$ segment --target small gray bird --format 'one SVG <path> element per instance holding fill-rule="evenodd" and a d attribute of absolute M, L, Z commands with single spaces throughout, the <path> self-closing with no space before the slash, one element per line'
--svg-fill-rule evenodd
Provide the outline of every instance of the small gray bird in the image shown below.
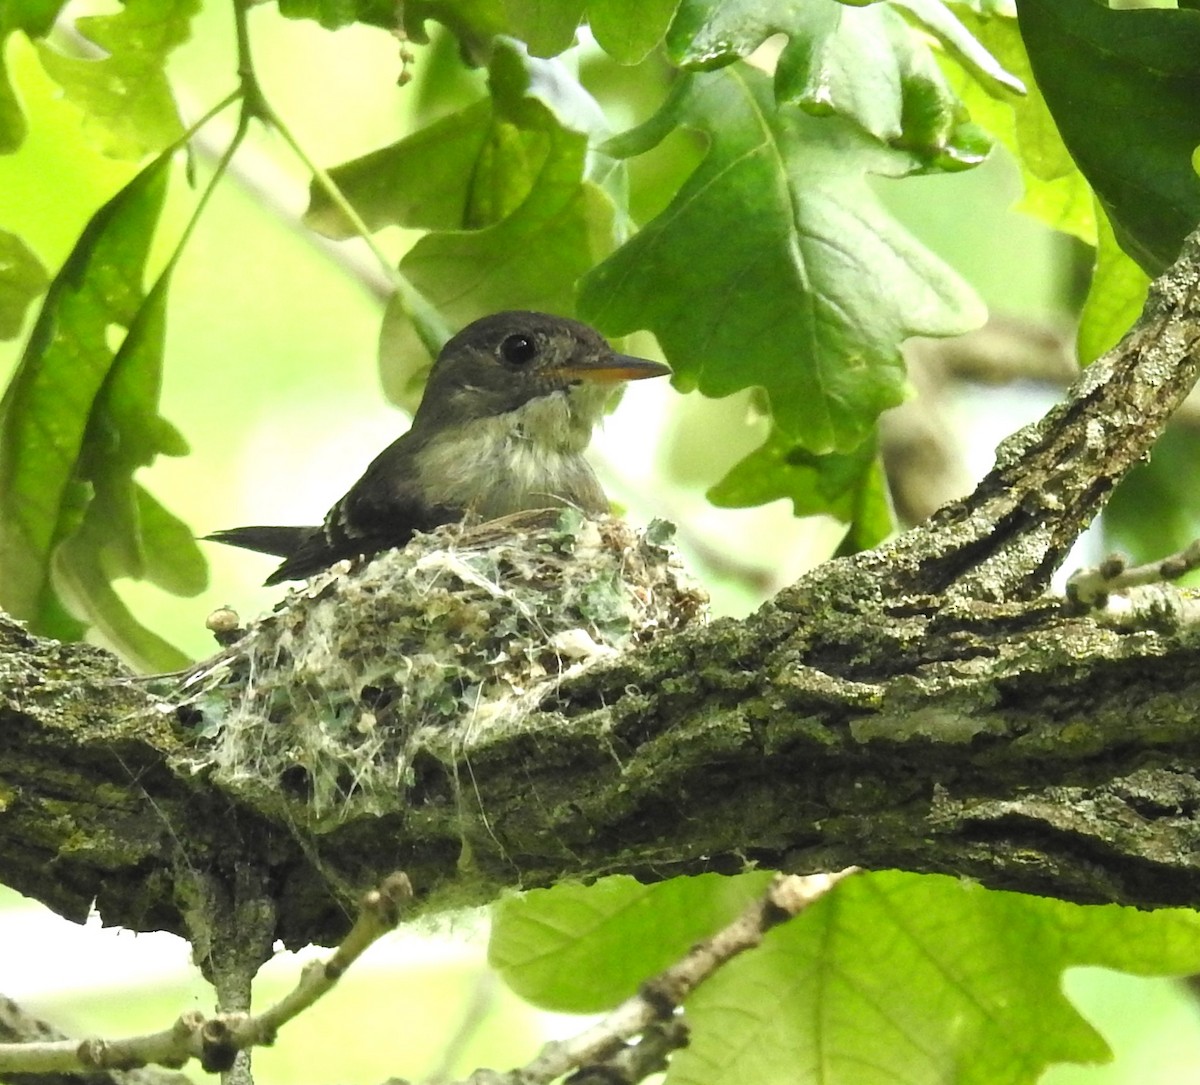
<path fill-rule="evenodd" d="M 410 429 L 378 455 L 351 489 L 331 508 L 321 526 L 249 526 L 214 532 L 208 539 L 285 558 L 266 581 L 267 585 L 310 576 L 340 559 L 369 555 L 405 544 L 414 533 L 457 521 L 470 511 L 486 520 L 522 511 L 572 505 L 587 513 L 608 512 L 608 501 L 583 453 L 615 383 L 669 374 L 665 365 L 616 353 L 600 334 L 581 322 L 536 312 L 508 311 L 478 319 L 449 340 L 437 358 Z"/>

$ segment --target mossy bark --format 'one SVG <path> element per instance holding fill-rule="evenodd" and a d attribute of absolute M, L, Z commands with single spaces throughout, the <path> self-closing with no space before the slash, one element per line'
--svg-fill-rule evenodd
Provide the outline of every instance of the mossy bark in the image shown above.
<path fill-rule="evenodd" d="M 1050 575 L 1121 475 L 1146 453 L 1200 370 L 1200 238 L 1190 239 L 1178 264 L 1157 282 L 1143 319 L 1126 340 L 1085 374 L 1066 403 L 1006 443 L 978 491 L 884 548 L 821 567 L 749 618 L 671 633 L 552 687 L 528 713 L 497 727 L 429 733 L 413 759 L 407 789 L 389 805 L 308 831 L 283 800 L 274 807 L 189 769 L 189 709 L 119 678 L 118 665 L 95 649 L 41 642 L 9 622 L 0 625 L 0 880 L 80 920 L 94 899 L 106 922 L 198 934 L 197 903 L 230 886 L 232 915 L 239 884 L 274 896 L 274 935 L 292 944 L 333 939 L 345 928 L 349 897 L 402 867 L 429 908 L 486 901 L 501 890 L 622 871 L 648 878 L 759 865 L 801 871 L 860 865 L 958 873 L 996 886 L 1084 901 L 1111 901 L 1150 907 L 1200 900 L 1200 728 L 1200 637 L 1183 622 L 1135 623 L 1122 631 L 1044 594 Z"/>

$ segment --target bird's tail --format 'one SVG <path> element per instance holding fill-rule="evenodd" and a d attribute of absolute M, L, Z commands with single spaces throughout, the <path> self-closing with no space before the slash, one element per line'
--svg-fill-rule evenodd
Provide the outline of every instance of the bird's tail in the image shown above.
<path fill-rule="evenodd" d="M 318 529 L 314 527 L 296 526 L 246 526 L 217 531 L 203 537 L 205 540 L 218 542 L 284 558 L 291 557 Z"/>

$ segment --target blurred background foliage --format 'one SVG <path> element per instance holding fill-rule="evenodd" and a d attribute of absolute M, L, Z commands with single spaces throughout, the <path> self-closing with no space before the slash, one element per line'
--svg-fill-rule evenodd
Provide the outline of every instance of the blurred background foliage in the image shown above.
<path fill-rule="evenodd" d="M 255 89 L 283 125 L 252 122 L 184 249 L 176 247 L 236 130 L 236 103 L 200 128 L 187 155 L 152 157 L 237 86 L 237 31 L 230 3 L 0 0 L 6 94 L 0 93 L 0 376 L 17 378 L 4 402 L 0 583 L 4 605 L 40 628 L 61 635 L 90 633 L 147 669 L 175 664 L 211 650 L 203 616 L 222 604 L 250 619 L 280 593 L 259 587 L 271 563 L 207 544 L 202 565 L 190 534 L 243 523 L 312 523 L 404 425 L 440 328 L 508 303 L 578 310 L 638 353 L 663 349 L 678 373 L 675 388 L 634 387 L 594 443 L 608 491 L 634 519 L 666 516 L 720 613 L 741 614 L 838 550 L 874 544 L 893 524 L 915 522 L 984 473 L 996 441 L 1044 410 L 1083 363 L 1116 341 L 1139 312 L 1147 280 L 1199 215 L 1196 148 L 1200 12 L 1144 11 L 1143 34 L 1113 36 L 1112 13 L 1089 0 L 880 3 L 853 17 L 831 0 L 807 5 L 537 1 L 405 4 L 407 35 L 375 25 L 395 17 L 392 4 L 282 0 L 244 14 L 253 49 Z M 341 1045 L 329 1067 L 289 1036 L 257 1065 L 265 1079 L 375 1079 L 431 1071 L 453 1045 L 454 1026 L 485 982 L 480 939 L 427 970 L 362 974 L 350 995 L 409 1023 L 411 1062 L 354 1065 Z M 1121 1055 L 1109 1069 L 1054 1067 L 1044 1080 L 1173 1082 L 1200 1064 L 1195 1004 L 1182 987 L 1091 969 L 1066 977 L 1070 995 Z M 1093 547 L 1120 546 L 1145 561 L 1186 544 L 1196 534 L 1196 417 L 1185 411 L 1149 462 L 1122 485 Z M 94 337 L 90 355 L 102 376 L 118 357 L 140 379 L 108 385 L 102 412 L 91 414 L 98 382 L 67 379 L 40 391 L 73 413 L 86 453 L 40 475 L 31 447 L 58 448 L 55 427 L 66 415 L 21 415 L 38 397 L 29 362 L 59 342 L 33 333 L 47 285 L 59 313 L 70 303 Z M 10 990 L 69 1024 L 71 1000 L 18 977 L 93 984 L 86 997 L 114 1015 L 78 1010 L 84 1031 L 163 1026 L 162 1000 L 204 1000 L 196 987 L 157 987 L 140 1009 L 114 978 L 133 978 L 125 962 L 54 976 L 42 959 L 7 975 Z M 452 1072 L 526 1057 L 547 1022 L 495 992 L 476 1047 L 460 1050 Z M 60 273 L 103 207 L 133 224 L 112 234 L 113 251 L 73 276 Z M 303 222 L 340 237 L 354 232 L 292 145 L 333 172 L 374 231 L 333 244 Z M 548 56 L 553 68 L 508 45 L 492 51 L 487 35 L 507 28 Z M 26 938 L 16 920 L 0 922 L 0 961 L 16 961 Z M 13 532 L 48 499 L 40 547 Z M 906 385 L 894 353 L 909 334 L 975 334 L 907 345 Z M 840 267 L 836 245 L 816 245 L 866 224 Z M 419 131 L 378 168 L 362 160 Z M 170 268 L 168 303 L 148 287 Z M 409 288 L 398 304 L 391 268 L 400 266 Z M 462 280 L 464 266 L 510 270 Z M 420 1005 L 396 1009 L 397 986 Z M 771 138 L 747 140 L 751 119 Z"/>
<path fill-rule="evenodd" d="M 378 392 L 409 406 L 428 360 L 409 320 L 386 300 L 392 284 L 360 240 L 333 247 L 296 222 L 312 178 L 280 134 L 253 123 L 173 272 L 166 320 L 161 411 L 191 447 L 190 456 L 158 456 L 135 479 L 195 533 L 245 522 L 314 522 L 374 453 L 407 424 Z M 685 551 L 722 613 L 740 614 L 837 549 L 874 543 L 890 522 L 875 466 L 874 412 L 902 391 L 890 382 L 862 395 L 851 390 L 840 429 L 815 428 L 803 414 L 805 377 L 782 372 L 768 402 L 752 385 L 772 382 L 797 351 L 787 322 L 764 331 L 755 304 L 776 305 L 779 288 L 745 280 L 745 252 L 727 252 L 706 236 L 710 250 L 671 258 L 706 265 L 709 280 L 738 280 L 743 292 L 727 305 L 701 290 L 667 317 L 659 339 L 730 335 L 722 355 L 742 362 L 719 374 L 701 343 L 666 343 L 681 388 L 714 385 L 724 399 L 643 387 L 632 390 L 595 444 L 609 492 L 636 518 L 663 515 L 678 522 Z M 486 99 L 486 71 L 462 64 L 455 36 L 431 23 L 429 45 L 403 44 L 386 31 L 356 23 L 331 33 L 310 19 L 286 19 L 268 4 L 249 11 L 255 71 L 271 106 L 312 160 L 329 167 L 354 160 Z M 1078 318 L 1094 251 L 1032 217 L 1011 211 L 1029 168 L 1000 145 L 983 160 L 924 166 L 916 152 L 887 151 L 904 180 L 862 175 L 885 221 L 907 230 L 962 278 L 953 304 L 926 328 L 977 323 L 971 290 L 997 315 L 1060 335 Z M 77 65 L 96 64 L 69 17 L 115 7 L 73 6 L 45 45 L 8 36 L 5 66 L 28 120 L 28 137 L 15 153 L 0 157 L 0 227 L 22 238 L 47 270 L 60 268 L 90 216 L 134 178 L 146 155 L 123 127 L 87 119 L 46 71 L 46 59 L 66 55 Z M 252 556 L 205 544 L 212 577 L 196 595 L 174 595 L 104 559 L 120 603 L 107 640 L 145 666 L 164 666 L 210 650 L 201 616 L 224 603 L 251 617 L 277 596 L 258 587 L 266 563 Z M 972 467 L 927 472 L 953 481 L 932 495 L 943 499 L 986 464 L 988 443 L 1041 409 L 1050 394 L 992 384 L 982 396 L 968 382 L 950 378 L 923 408 L 940 443 Z M 159 61 L 183 118 L 195 118 L 234 87 L 235 28 L 225 5 L 169 7 L 187 32 Z M 555 63 L 580 79 L 612 133 L 654 118 L 677 75 L 657 49 L 633 65 L 619 63 L 584 36 Z M 695 131 L 666 124 L 661 141 L 626 160 L 629 220 L 646 224 L 662 212 L 705 158 L 704 141 Z M 234 128 L 235 107 L 201 128 L 188 167 L 192 186 L 175 164 L 147 270 L 162 268 Z M 375 232 L 375 244 L 430 293 L 450 324 L 468 319 L 473 302 L 438 297 L 447 287 L 421 273 L 420 231 L 388 223 Z M 679 274 L 642 257 L 648 283 L 631 283 L 623 300 L 602 282 L 586 294 L 584 312 L 611 334 L 632 330 L 630 306 Z M 1011 103 L 990 98 L 952 58 L 944 63 L 973 109 L 1013 126 Z M 768 20 L 733 45 L 770 66 L 780 51 Z M 1014 71 L 1023 55 L 1009 18 L 981 36 Z M 901 289 L 895 316 L 869 349 L 886 354 L 904 337 L 906 297 Z M 63 634 L 81 629 L 43 600 L 23 615 Z M 25 343 L 21 333 L 0 344 L 0 365 L 13 371 Z M 164 579 L 177 590 L 196 592 L 204 572 L 194 567 Z M 566 293 L 511 302 L 570 308 L 569 277 L 561 277 Z M 12 611 L 17 565 L 8 560 L 0 575 Z M 928 495 L 900 512 L 916 519 L 932 507 Z M 84 615 L 103 629 L 103 599 Z M 889 291 L 887 279 L 866 288 L 866 300 Z M 655 343 L 642 333 L 630 348 L 653 352 Z M 792 411 L 789 428 L 779 428 L 780 410 Z M 163 639 L 138 636 L 134 621 Z M 1123 544 L 1146 542 L 1129 530 Z"/>

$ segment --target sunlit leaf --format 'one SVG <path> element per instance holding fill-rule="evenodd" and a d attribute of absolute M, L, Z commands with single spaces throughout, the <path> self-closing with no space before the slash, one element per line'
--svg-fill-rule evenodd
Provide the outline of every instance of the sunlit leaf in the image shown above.
<path fill-rule="evenodd" d="M 675 64 L 698 69 L 718 68 L 750 54 L 774 33 L 788 36 L 776 66 L 775 91 L 778 101 L 793 103 L 815 116 L 837 113 L 855 122 L 874 137 L 920 154 L 932 168 L 965 168 L 979 163 L 989 147 L 980 131 L 966 123 L 966 114 L 946 84 L 924 36 L 910 27 L 902 11 L 938 22 L 943 32 L 954 36 L 962 52 L 971 36 L 936 0 L 912 0 L 899 6 L 883 2 L 859 8 L 832 0 L 810 0 L 802 5 L 779 0 L 723 0 L 683 0 L 667 35 L 667 50 Z M 987 57 L 986 49 L 974 42 L 972 57 Z M 1004 72 L 999 64 L 989 58 L 988 72 Z"/>
<path fill-rule="evenodd" d="M 581 315 L 614 336 L 645 328 L 654 331 L 681 384 L 718 397 L 755 384 L 766 389 L 775 422 L 783 437 L 814 452 L 853 451 L 869 434 L 880 411 L 901 401 L 905 387 L 899 345 L 910 334 L 949 335 L 980 324 L 984 309 L 970 287 L 905 232 L 880 206 L 869 183 L 870 176 L 901 177 L 920 167 L 910 154 L 883 146 L 841 117 L 812 118 L 796 108 L 776 106 L 768 79 L 745 64 L 694 76 L 647 125 L 609 144 L 616 154 L 639 153 L 678 123 L 704 132 L 710 140 L 708 153 L 665 211 L 584 279 L 580 300 Z"/>
<path fill-rule="evenodd" d="M 1084 907 L 1046 898 L 991 891 L 961 879 L 880 871 L 849 878 L 796 919 L 770 929 L 761 945 L 726 964 L 685 1002 L 691 1042 L 672 1056 L 667 1082 L 702 1085 L 939 1085 L 950 1080 L 967 1085 L 1033 1085 L 1047 1066 L 1060 1062 L 1096 1062 L 1110 1057 L 1104 1041 L 1064 996 L 1061 973 L 1070 966 L 1097 965 L 1144 975 L 1187 974 L 1200 967 L 1200 915 L 1188 909 L 1147 912 L 1113 906 Z M 490 956 L 506 980 L 528 999 L 554 1010 L 604 1009 L 633 993 L 638 982 L 682 957 L 695 942 L 727 923 L 763 885 L 763 874 L 733 879 L 678 879 L 647 888 L 628 878 L 605 879 L 590 887 L 566 886 L 507 899 L 498 907 Z"/>
<path fill-rule="evenodd" d="M 169 642 L 141 624 L 120 598 L 113 586 L 113 571 L 104 561 L 106 533 L 100 517 L 90 517 L 79 530 L 64 541 L 55 554 L 54 569 L 55 587 L 69 603 L 73 612 L 86 614 L 89 625 L 132 666 L 146 673 L 173 670 L 187 665 L 191 660 Z M 134 487 L 140 498 L 151 503 L 155 501 L 139 487 Z M 190 532 L 187 540 L 192 550 L 197 550 Z M 205 566 L 203 579 L 208 580 Z"/>
<path fill-rule="evenodd" d="M 886 481 L 879 463 L 875 440 L 869 439 L 850 453 L 832 452 L 817 456 L 774 430 L 763 445 L 738 463 L 708 493 L 709 500 L 718 507 L 751 507 L 782 499 L 791 500 L 795 516 L 831 515 L 852 527 L 851 552 L 869 548 L 884 540 L 894 527 Z"/>
<path fill-rule="evenodd" d="M 204 590 L 209 582 L 208 566 L 191 527 L 167 509 L 139 484 L 135 489 L 143 559 L 141 577 L 174 595 L 193 596 Z"/>
<path fill-rule="evenodd" d="M 1114 346 L 1131 327 L 1140 314 L 1146 300 L 1150 279 L 1141 269 L 1118 245 L 1107 217 L 1098 206 L 1095 211 L 1099 234 L 1093 279 L 1080 319 L 1077 341 L 1080 362 L 1086 365 Z"/>
<path fill-rule="evenodd" d="M 663 39 L 679 0 L 503 0 L 509 20 L 509 33 L 526 42 L 532 54 L 543 58 L 556 55 L 573 45 L 579 24 L 586 19 L 596 43 L 620 64 L 637 64 Z"/>
<path fill-rule="evenodd" d="M 68 99 L 83 111 L 85 126 L 103 152 L 112 156 L 136 159 L 166 148 L 181 136 L 183 129 L 164 68 L 170 52 L 189 39 L 191 18 L 200 9 L 200 0 L 126 0 L 122 10 L 113 15 L 80 17 L 76 24 L 79 31 L 107 54 L 94 60 L 68 56 L 46 44 L 39 45 L 39 56 L 48 74 L 61 85 Z"/>
<path fill-rule="evenodd" d="M 646 57 L 663 38 L 679 4 L 679 0 L 590 0 L 587 13 L 589 25 L 598 44 L 620 64 L 636 64 Z"/>
<path fill-rule="evenodd" d="M 9 81 L 5 56 L 7 39 L 15 31 L 23 31 L 32 39 L 43 37 L 49 32 L 66 0 L 1 0 L 0 5 L 0 153 L 12 153 L 22 144 L 26 131 L 26 122 L 15 93 Z"/>
<path fill-rule="evenodd" d="M 194 540 L 132 480 L 135 471 L 159 454 L 181 455 L 187 444 L 158 413 L 167 281 L 164 276 L 147 297 L 142 287 L 148 250 L 164 200 L 171 159 L 165 155 L 144 170 L 94 216 L 51 285 L 24 354 L 0 408 L 0 604 L 51 636 L 78 636 L 80 616 L 102 628 L 114 645 L 149 666 L 177 667 L 184 657 L 136 624 L 112 591 L 111 580 L 121 576 L 150 577 L 174 590 L 199 590 L 205 578 Z"/>
<path fill-rule="evenodd" d="M 332 171 L 336 180 L 372 229 L 390 223 L 430 230 L 404 257 L 400 270 L 451 325 L 460 326 L 485 313 L 510 307 L 568 313 L 573 310 L 575 281 L 614 247 L 614 208 L 608 196 L 588 179 L 590 134 L 601 118 L 581 89 L 569 90 L 556 63 L 530 59 L 515 43 L 498 41 L 489 70 L 490 97 L 398 143 Z M 381 342 L 381 361 L 389 394 L 401 402 L 411 399 L 411 377 L 429 360 L 418 342 L 401 299 L 395 299 L 386 313 Z M 315 188 L 307 221 L 330 233 L 343 236 L 350 226 Z"/>
<path fill-rule="evenodd" d="M 532 55 L 539 57 L 552 57 L 562 52 L 573 44 L 577 29 L 587 6 L 587 0 L 503 0 L 512 34 L 526 43 Z"/>
<path fill-rule="evenodd" d="M 489 139 L 501 145 L 503 133 L 493 130 L 493 111 L 489 101 L 482 101 L 420 130 L 399 142 L 332 169 L 331 176 L 370 229 L 375 230 L 391 224 L 420 229 L 452 229 L 467 225 L 492 191 L 488 172 L 486 181 L 474 174 Z M 329 237 L 342 238 L 353 236 L 354 226 L 334 205 L 324 190 L 314 184 L 310 190 L 310 205 L 305 217 L 306 224 Z"/>
<path fill-rule="evenodd" d="M 1091 189 L 1064 145 L 1033 75 L 1017 23 L 1014 18 L 979 18 L 965 11 L 959 14 L 974 36 L 986 45 L 990 52 L 1028 88 L 1024 96 L 983 87 L 972 74 L 960 70 L 949 77 L 958 96 L 967 106 L 971 117 L 1012 152 L 1021 168 L 1025 194 L 1015 207 L 1053 228 L 1075 235 L 1090 245 L 1097 243 Z"/>
<path fill-rule="evenodd" d="M 326 29 L 332 30 L 357 22 L 392 29 L 397 25 L 397 6 L 394 0 L 279 0 L 278 6 L 280 14 L 292 19 L 313 19 Z"/>
<path fill-rule="evenodd" d="M 331 177 L 371 230 L 394 224 L 407 228 L 440 231 L 480 229 L 502 221 L 528 200 L 538 177 L 556 151 L 561 134 L 568 129 L 574 136 L 603 134 L 603 118 L 594 101 L 554 63 L 527 58 L 515 44 L 503 43 L 497 49 L 489 70 L 489 96 L 397 142 L 331 169 Z M 311 185 L 306 224 L 330 237 L 352 237 L 354 229 L 318 184 Z"/>
<path fill-rule="evenodd" d="M 962 66 L 972 73 L 982 84 L 994 90 L 1001 90 L 1023 95 L 1027 89 L 1024 82 L 1004 67 L 975 36 L 942 0 L 890 0 L 900 9 L 908 12 L 917 23 L 937 37 L 944 47 L 954 55 Z"/>
<path fill-rule="evenodd" d="M 49 278 L 41 263 L 20 237 L 0 229 L 0 339 L 12 339 L 20 333 L 29 304 L 48 288 Z"/>
<path fill-rule="evenodd" d="M 1115 10 L 1093 0 L 1018 0 L 1020 28 L 1038 82 L 1071 155 L 1095 191 L 1112 224 L 1118 241 L 1148 274 L 1155 275 L 1176 258 L 1183 241 L 1200 220 L 1200 180 L 1190 162 L 1200 137 L 1200 11 L 1159 9 Z"/>
<path fill-rule="evenodd" d="M 961 1085 L 1034 1085 L 1047 1065 L 1060 1062 L 1090 1063 L 1110 1058 L 1106 1043 L 1062 993 L 1062 970 L 1079 965 L 1099 965 L 1145 974 L 1183 974 L 1200 965 L 1200 915 L 1187 909 L 1148 913 L 1112 906 L 1087 908 L 1050 899 L 990 891 L 959 879 L 882 872 L 848 880 L 797 920 L 770 931 L 760 949 L 733 962 L 687 1003 L 692 1043 L 673 1058 L 668 1080 L 676 1085 L 764 1085 L 781 1081 L 779 1066 L 787 1066 L 787 1082 L 829 1085 L 934 1085 L 951 1079 Z"/>
<path fill-rule="evenodd" d="M 1096 206 L 1091 188 L 1069 154 L 1035 81 L 1016 22 L 1002 17 L 980 20 L 964 15 L 975 33 L 1010 68 L 1029 83 L 1029 94 L 1023 98 L 1005 94 L 993 99 L 968 77 L 955 81 L 956 88 L 977 120 L 1012 151 L 1021 169 L 1025 193 L 1016 206 L 1051 227 L 1069 233 L 1098 248 L 1095 271 L 1082 314 L 1078 340 L 1080 358 L 1085 364 L 1116 343 L 1134 321 L 1145 298 L 1146 276 L 1118 247 L 1103 211 Z"/>
<path fill-rule="evenodd" d="M 482 66 L 488 62 L 496 35 L 508 33 L 509 29 L 504 0 L 406 0 L 400 8 L 390 5 L 392 23 L 381 24 L 387 26 L 394 25 L 397 11 L 402 20 L 404 29 L 410 39 L 423 44 L 430 40 L 425 24 L 428 19 L 438 22 L 447 27 L 458 41 L 461 55 L 469 63 Z"/>
<path fill-rule="evenodd" d="M 510 987 L 528 1001 L 565 1012 L 598 1012 L 635 993 L 640 983 L 678 958 L 691 944 L 734 918 L 740 910 L 764 891 L 772 876 L 768 872 L 732 877 L 713 875 L 672 879 L 647 886 L 628 876 L 607 877 L 589 886 L 567 883 L 502 899 L 494 909 L 488 960 Z"/>

